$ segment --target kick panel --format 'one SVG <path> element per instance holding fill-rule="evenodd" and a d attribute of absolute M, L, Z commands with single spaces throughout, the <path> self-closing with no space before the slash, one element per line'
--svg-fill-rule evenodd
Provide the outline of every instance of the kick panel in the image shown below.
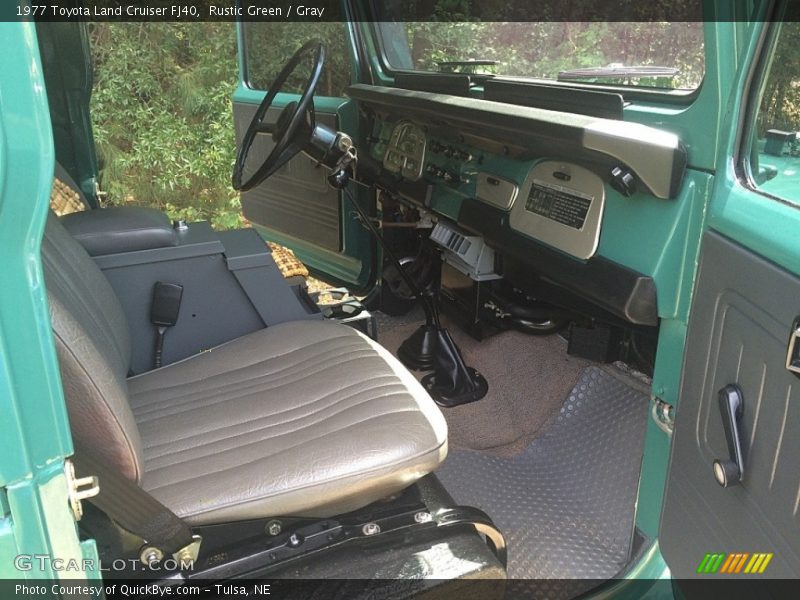
<path fill-rule="evenodd" d="M 555 161 L 544 161 L 534 166 L 522 187 L 520 196 L 513 205 L 510 217 L 510 224 L 513 229 L 527 236 L 540 241 L 581 259 L 588 259 L 596 252 L 599 241 L 605 198 L 605 191 L 602 179 L 589 170 L 570 163 Z"/>

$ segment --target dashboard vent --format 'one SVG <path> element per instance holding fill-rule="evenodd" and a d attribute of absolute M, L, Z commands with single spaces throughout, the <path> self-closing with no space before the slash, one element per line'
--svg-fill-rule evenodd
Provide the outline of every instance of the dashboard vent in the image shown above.
<path fill-rule="evenodd" d="M 498 277 L 494 272 L 494 250 L 486 245 L 481 236 L 471 235 L 459 229 L 453 224 L 441 220 L 436 225 L 430 235 L 430 239 L 445 249 L 443 257 L 445 261 L 473 279 L 479 281 Z"/>
<path fill-rule="evenodd" d="M 458 232 L 441 227 L 441 229 L 438 224 L 431 237 L 435 237 L 437 228 L 440 233 L 440 238 L 433 238 L 441 245 L 460 255 L 466 254 L 469 250 L 472 244 L 466 236 Z"/>

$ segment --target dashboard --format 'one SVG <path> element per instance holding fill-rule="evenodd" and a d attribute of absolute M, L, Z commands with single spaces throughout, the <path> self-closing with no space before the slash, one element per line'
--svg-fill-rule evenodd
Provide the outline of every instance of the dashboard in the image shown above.
<path fill-rule="evenodd" d="M 588 259 L 594 255 L 598 246 L 606 191 L 602 179 L 587 169 L 569 162 L 547 160 L 537 163 L 519 183 L 483 169 L 484 158 L 458 146 L 434 139 L 429 140 L 424 128 L 412 122 L 404 120 L 391 125 L 388 137 L 378 150 L 384 168 L 411 181 L 419 181 L 422 177 L 436 185 L 445 185 L 455 190 L 467 188 L 475 199 L 510 213 L 510 225 L 512 229 L 532 239 L 540 241 L 580 259 Z"/>
<path fill-rule="evenodd" d="M 653 222 L 647 214 L 683 211 L 672 202 L 679 196 L 686 168 L 687 154 L 675 135 L 637 123 L 436 93 L 357 84 L 347 92 L 370 114 L 374 126 L 367 151 L 396 180 L 391 191 L 450 220 L 465 229 L 476 232 L 509 260 L 533 267 L 540 276 L 571 289 L 631 323 L 649 325 L 658 323 L 658 308 L 652 267 L 640 260 L 641 256 L 622 245 L 622 253 L 631 258 L 621 264 L 602 254 L 602 230 L 608 226 L 609 197 L 613 197 L 611 227 L 617 234 L 626 232 L 625 222 Z M 654 240 L 672 234 L 668 219 L 654 227 Z M 647 231 L 634 227 L 629 229 L 631 237 L 647 239 Z M 637 262 L 645 267 L 645 273 L 635 267 Z"/>

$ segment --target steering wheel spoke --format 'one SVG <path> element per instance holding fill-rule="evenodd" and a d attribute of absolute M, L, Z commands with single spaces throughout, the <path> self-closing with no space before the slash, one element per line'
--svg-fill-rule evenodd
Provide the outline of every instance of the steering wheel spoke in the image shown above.
<path fill-rule="evenodd" d="M 272 135 L 276 128 L 276 124 L 267 122 L 260 122 L 256 129 L 256 134 L 263 134 Z"/>
<path fill-rule="evenodd" d="M 278 171 L 282 167 L 290 160 L 300 152 L 300 148 L 291 144 L 290 146 L 286 148 L 276 160 L 274 168 L 270 174 L 271 175 Z"/>
<path fill-rule="evenodd" d="M 260 184 L 298 153 L 309 143 L 315 124 L 313 96 L 320 78 L 325 58 L 325 46 L 317 40 L 306 43 L 298 50 L 278 74 L 252 118 L 238 151 L 232 177 L 232 185 L 236 191 L 246 191 Z M 313 60 L 310 75 L 298 100 L 285 106 L 276 124 L 265 123 L 264 119 L 281 89 L 300 63 L 309 58 Z M 259 134 L 267 134 L 272 136 L 274 145 L 267 157 L 256 169 L 247 168 L 249 176 L 244 180 L 245 165 L 252 145 Z"/>

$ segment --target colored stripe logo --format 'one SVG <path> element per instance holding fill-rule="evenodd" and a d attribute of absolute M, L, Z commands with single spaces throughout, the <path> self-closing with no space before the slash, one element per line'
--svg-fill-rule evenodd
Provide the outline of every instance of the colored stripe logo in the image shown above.
<path fill-rule="evenodd" d="M 704 557 L 698 566 L 696 573 L 701 574 L 759 574 L 764 573 L 774 554 L 772 553 L 706 553 Z"/>

